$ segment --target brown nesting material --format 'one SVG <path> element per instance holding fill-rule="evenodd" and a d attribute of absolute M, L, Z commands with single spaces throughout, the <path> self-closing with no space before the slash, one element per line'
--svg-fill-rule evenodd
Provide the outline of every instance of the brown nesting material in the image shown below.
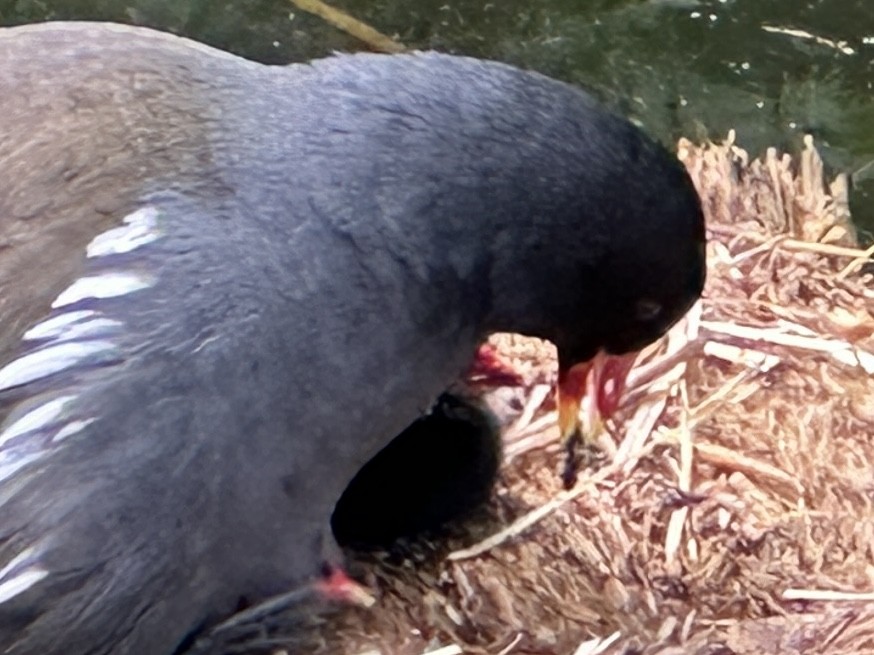
<path fill-rule="evenodd" d="M 399 554 L 361 558 L 358 567 L 379 599 L 375 608 L 343 610 L 318 629 L 320 645 L 306 652 L 401 655 L 469 653 L 715 655 L 775 653 L 874 653 L 874 309 L 874 285 L 865 265 L 874 250 L 860 251 L 849 221 L 844 180 L 825 185 L 821 161 L 810 141 L 797 160 L 771 152 L 753 162 L 730 139 L 726 144 L 700 147 L 681 141 L 679 151 L 701 194 L 709 225 L 709 279 L 704 298 L 662 342 L 650 348 L 637 363 L 621 413 L 600 442 L 607 459 L 569 492 L 562 491 L 557 473 L 562 458 L 549 391 L 555 371 L 554 353 L 546 343 L 501 334 L 492 342 L 523 374 L 527 387 L 493 393 L 506 414 L 508 460 L 492 509 L 442 552 L 426 542 Z"/>

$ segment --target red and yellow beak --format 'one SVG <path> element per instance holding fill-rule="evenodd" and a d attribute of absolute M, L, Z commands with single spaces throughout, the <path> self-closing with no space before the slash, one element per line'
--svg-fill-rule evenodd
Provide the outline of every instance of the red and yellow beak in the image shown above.
<path fill-rule="evenodd" d="M 637 357 L 637 352 L 620 355 L 610 355 L 601 351 L 588 361 L 573 365 L 568 368 L 560 361 L 557 393 L 558 419 L 562 440 L 567 451 L 568 459 L 563 476 L 565 487 L 570 488 L 576 481 L 578 458 L 577 451 L 580 446 L 593 443 L 603 429 L 604 422 L 611 417 L 617 408 L 625 388 L 628 375 Z"/>

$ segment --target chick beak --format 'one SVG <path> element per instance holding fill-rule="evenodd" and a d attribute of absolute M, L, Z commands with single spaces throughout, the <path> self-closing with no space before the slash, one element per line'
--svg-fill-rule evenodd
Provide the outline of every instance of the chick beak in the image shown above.
<path fill-rule="evenodd" d="M 576 482 L 580 459 L 581 446 L 593 444 L 604 427 L 604 422 L 612 416 L 625 389 L 627 378 L 637 356 L 637 352 L 620 355 L 610 355 L 600 350 L 591 360 L 575 364 L 568 367 L 560 360 L 557 392 L 558 420 L 567 457 L 562 477 L 565 488 L 571 488 Z"/>

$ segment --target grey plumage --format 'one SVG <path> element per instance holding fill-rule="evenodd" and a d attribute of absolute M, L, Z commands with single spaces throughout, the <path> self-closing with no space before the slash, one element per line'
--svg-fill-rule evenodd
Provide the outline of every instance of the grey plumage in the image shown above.
<path fill-rule="evenodd" d="M 41 405 L 69 397 L 59 414 L 0 445 L 0 469 L 10 473 L 0 484 L 0 650 L 13 655 L 168 654 L 192 631 L 231 612 L 241 597 L 254 602 L 312 579 L 331 544 L 326 528 L 333 504 L 359 467 L 423 411 L 468 366 L 478 342 L 492 330 L 514 330 L 552 339 L 571 360 L 640 346 L 662 334 L 699 295 L 703 278 L 703 225 L 695 191 L 676 160 L 626 122 L 603 111 L 585 94 L 547 78 L 498 64 L 434 54 L 340 56 L 306 65 L 265 67 L 155 31 L 106 25 L 53 24 L 0 31 L 0 366 L 56 346 L 67 330 L 34 345 L 21 336 L 45 319 L 83 310 L 124 326 L 97 340 L 87 333 L 67 342 L 113 354 L 106 359 L 72 358 L 39 378 L 11 377 L 0 397 L 5 429 Z M 152 216 L 146 240 L 123 231 L 99 240 L 98 256 L 86 257 L 87 245 L 138 212 Z M 97 294 L 94 280 L 108 275 L 143 281 Z M 644 320 L 635 310 L 642 299 L 663 309 Z M 78 283 L 76 297 L 60 306 L 56 300 Z"/>

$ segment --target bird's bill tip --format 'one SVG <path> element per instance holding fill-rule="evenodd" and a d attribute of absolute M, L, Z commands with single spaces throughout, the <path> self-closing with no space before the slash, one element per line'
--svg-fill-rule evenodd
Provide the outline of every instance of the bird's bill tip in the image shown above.
<path fill-rule="evenodd" d="M 558 420 L 563 442 L 577 440 L 584 436 L 586 442 L 595 439 L 602 429 L 605 421 L 611 417 L 618 407 L 622 395 L 625 389 L 628 375 L 637 357 L 637 352 L 618 355 L 612 355 L 600 350 L 592 359 L 566 367 L 560 365 L 558 387 Z"/>
<path fill-rule="evenodd" d="M 560 366 L 557 390 L 557 401 L 558 421 L 562 442 L 566 443 L 577 440 L 582 436 L 581 413 L 581 406 L 588 398 L 587 387 L 593 360 L 577 364 L 566 369 Z"/>

